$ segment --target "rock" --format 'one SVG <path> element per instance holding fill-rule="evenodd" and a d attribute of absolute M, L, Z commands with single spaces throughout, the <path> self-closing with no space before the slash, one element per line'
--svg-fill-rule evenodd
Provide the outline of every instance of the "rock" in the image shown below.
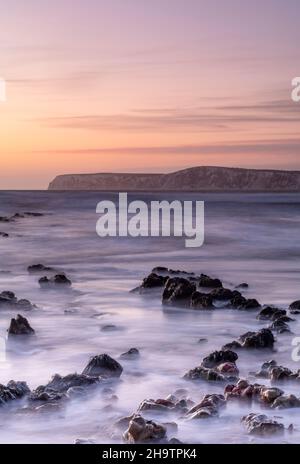
<path fill-rule="evenodd" d="M 175 277 L 173 278 L 169 278 L 166 283 L 165 286 L 162 297 L 162 302 L 165 304 L 176 304 L 185 305 L 189 306 L 191 297 L 194 292 L 195 292 L 196 288 L 195 284 L 184 278 L 180 277 Z"/>
<path fill-rule="evenodd" d="M 300 314 L 300 310 L 290 310 L 290 313 L 294 315 L 296 315 Z"/>
<path fill-rule="evenodd" d="M 242 346 L 239 342 L 235 341 L 228 343 L 223 346 L 222 349 L 223 350 L 236 350 L 242 348 Z"/>
<path fill-rule="evenodd" d="M 255 374 L 256 377 L 263 378 L 269 378 L 270 374 L 270 369 L 273 367 L 277 366 L 277 364 L 275 360 L 271 360 L 262 364 L 261 369 L 256 373 Z"/>
<path fill-rule="evenodd" d="M 284 432 L 284 425 L 268 418 L 266 415 L 252 413 L 247 416 L 243 417 L 242 420 L 249 434 L 263 437 L 268 436 L 280 434 Z"/>
<path fill-rule="evenodd" d="M 92 376 L 99 376 L 104 375 L 108 377 L 120 377 L 122 373 L 123 369 L 121 365 L 115 360 L 106 354 L 100 354 L 102 355 L 95 356 L 91 358 L 88 364 L 83 371 L 82 374 Z"/>
<path fill-rule="evenodd" d="M 24 214 L 23 212 L 24 216 L 31 217 L 40 217 L 44 216 L 44 213 L 36 212 L 24 212 Z"/>
<path fill-rule="evenodd" d="M 44 386 L 40 386 L 30 394 L 30 399 L 34 401 L 56 401 L 66 397 L 66 393 L 72 388 L 77 387 L 87 387 L 99 383 L 101 379 L 97 376 L 90 376 L 82 374 L 77 374 L 76 373 L 63 376 L 56 374 L 54 375 L 49 383 Z"/>
<path fill-rule="evenodd" d="M 239 371 L 235 363 L 230 362 L 226 362 L 221 364 L 216 368 L 218 372 L 225 375 L 236 376 L 239 374 Z"/>
<path fill-rule="evenodd" d="M 273 401 L 284 393 L 281 389 L 277 388 L 264 387 L 261 389 L 260 396 L 260 397 L 263 402 L 271 404 Z"/>
<path fill-rule="evenodd" d="M 2 216 L 0 216 L 0 222 L 5 223 L 9 222 L 12 220 L 10 218 Z"/>
<path fill-rule="evenodd" d="M 31 327 L 29 324 L 28 320 L 22 316 L 18 314 L 16 318 L 11 319 L 10 328 L 9 326 L 8 332 L 9 336 L 14 335 L 31 335 L 35 333 L 35 332 Z"/>
<path fill-rule="evenodd" d="M 140 355 L 139 350 L 136 348 L 131 348 L 126 352 L 121 354 L 120 357 L 121 358 L 130 360 L 138 358 Z"/>
<path fill-rule="evenodd" d="M 210 294 L 213 299 L 220 300 L 230 300 L 236 297 L 241 297 L 241 293 L 236 290 L 233 291 L 227 288 L 216 288 L 210 292 Z"/>
<path fill-rule="evenodd" d="M 190 307 L 193 309 L 214 309 L 213 300 L 212 296 L 210 294 L 202 293 L 196 291 L 192 294 L 191 299 Z"/>
<path fill-rule="evenodd" d="M 272 404 L 271 408 L 278 409 L 295 408 L 299 408 L 300 406 L 300 399 L 298 399 L 295 395 L 291 395 L 285 396 L 286 395 L 281 395 L 276 398 Z"/>
<path fill-rule="evenodd" d="M 158 267 L 155 267 L 152 269 L 152 273 L 158 274 L 161 273 L 168 273 L 168 268 L 166 267 L 160 266 L 156 266 Z"/>
<path fill-rule="evenodd" d="M 144 277 L 141 287 L 141 289 L 147 289 L 164 286 L 165 283 L 168 278 L 168 276 L 163 276 L 153 273 L 152 273 L 145 278 Z"/>
<path fill-rule="evenodd" d="M 257 317 L 257 319 L 262 320 L 274 320 L 281 316 L 287 315 L 285 310 L 281 310 L 277 308 L 268 306 L 261 310 Z"/>
<path fill-rule="evenodd" d="M 216 351 L 204 358 L 201 365 L 204 367 L 209 368 L 213 368 L 218 366 L 221 364 L 229 362 L 230 363 L 234 363 L 238 360 L 238 355 L 234 352 L 229 350 L 226 350 L 222 351 Z"/>
<path fill-rule="evenodd" d="M 149 442 L 158 442 L 166 437 L 166 429 L 162 424 L 158 424 L 151 420 L 147 421 L 140 415 L 134 415 L 130 421 L 127 429 L 123 436 L 125 441 L 131 444 Z"/>
<path fill-rule="evenodd" d="M 199 287 L 218 288 L 224 287 L 220 279 L 212 278 L 204 274 L 201 274 L 199 280 Z"/>
<path fill-rule="evenodd" d="M 203 398 L 201 402 L 192 408 L 185 414 L 188 419 L 200 419 L 207 418 L 215 416 L 218 416 L 219 412 L 221 408 L 225 407 L 226 401 L 223 395 L 215 394 L 208 394 Z"/>
<path fill-rule="evenodd" d="M 272 360 L 263 364 L 259 372 L 255 373 L 256 377 L 260 377 L 270 379 L 272 382 L 277 381 L 291 380 L 297 378 L 298 374 L 297 373 L 293 373 L 289 368 L 282 366 L 278 366 L 276 362 Z"/>
<path fill-rule="evenodd" d="M 53 277 L 49 278 L 45 276 L 39 279 L 39 283 L 41 288 L 50 288 L 65 287 L 69 287 L 73 284 L 72 283 L 64 274 L 58 274 Z"/>
<path fill-rule="evenodd" d="M 281 334 L 281 333 L 285 333 L 290 332 L 290 329 L 286 322 L 281 317 L 277 319 L 269 326 L 269 329 Z"/>
<path fill-rule="evenodd" d="M 237 289 L 247 289 L 249 286 L 249 284 L 244 282 L 236 286 Z"/>
<path fill-rule="evenodd" d="M 8 238 L 9 236 L 9 234 L 8 233 L 0 232 L 0 237 L 4 238 Z"/>
<path fill-rule="evenodd" d="M 208 341 L 208 339 L 204 338 L 200 338 L 198 341 L 198 343 L 202 343 L 201 344 L 209 342 Z"/>
<path fill-rule="evenodd" d="M 237 385 L 227 385 L 224 392 L 226 400 L 237 400 L 245 402 L 251 402 L 255 399 L 259 399 L 260 397 L 261 389 L 265 387 L 258 384 L 251 385 L 248 381 L 242 379 L 237 382 Z"/>
<path fill-rule="evenodd" d="M 292 310 L 300 310 L 300 300 L 297 300 L 290 304 L 289 309 Z"/>
<path fill-rule="evenodd" d="M 20 381 L 16 382 L 14 381 L 10 381 L 7 385 L 7 386 L 0 384 L 0 406 L 10 401 L 23 398 L 25 396 L 30 394 L 30 390 L 26 382 L 22 382 Z"/>
<path fill-rule="evenodd" d="M 231 298 L 230 302 L 228 305 L 229 309 L 231 307 L 235 309 L 244 310 L 257 309 L 260 307 L 260 303 L 255 299 L 247 299 L 244 297 L 240 295 L 236 295 L 232 298 Z"/>
<path fill-rule="evenodd" d="M 171 398 L 163 399 L 156 399 L 158 400 L 148 399 L 144 400 L 138 407 L 138 412 L 146 411 L 165 412 L 163 413 L 177 411 L 186 412 L 188 409 L 189 404 L 190 404 L 188 400 L 183 399 L 179 400 L 175 397 L 172 396 Z"/>
<path fill-rule="evenodd" d="M 262 329 L 257 332 L 252 332 L 250 331 L 240 336 L 237 343 L 239 344 L 241 348 L 273 348 L 275 340 L 271 330 L 267 329 Z M 223 346 L 223 349 L 231 346 L 231 344 Z M 237 342 L 232 342 L 235 343 Z"/>
<path fill-rule="evenodd" d="M 117 330 L 117 326 L 116 326 L 112 324 L 108 324 L 106 325 L 105 325 L 101 327 L 101 331 L 113 331 Z"/>
<path fill-rule="evenodd" d="M 190 370 L 184 375 L 184 379 L 191 380 L 198 380 L 200 379 L 208 381 L 225 381 L 226 377 L 218 372 L 216 370 L 207 368 L 200 366 Z"/>
<path fill-rule="evenodd" d="M 21 299 L 17 301 L 16 305 L 18 310 L 29 311 L 35 308 L 35 304 L 34 306 L 29 300 L 25 299 Z"/>
<path fill-rule="evenodd" d="M 35 274 L 33 273 L 49 272 L 53 272 L 55 271 L 54 268 L 49 267 L 42 264 L 35 264 L 27 267 L 27 272 Z"/>
<path fill-rule="evenodd" d="M 29 300 L 23 299 L 18 300 L 14 293 L 10 291 L 3 291 L 0 295 L 0 308 L 3 307 L 8 309 L 21 310 L 25 310 L 25 311 L 34 309 L 36 306 L 32 304 Z"/>

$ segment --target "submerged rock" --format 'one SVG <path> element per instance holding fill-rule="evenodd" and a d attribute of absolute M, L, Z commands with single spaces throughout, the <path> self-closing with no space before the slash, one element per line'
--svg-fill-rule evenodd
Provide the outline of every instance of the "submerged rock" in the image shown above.
<path fill-rule="evenodd" d="M 56 401 L 67 397 L 66 395 L 69 389 L 74 389 L 74 387 L 87 387 L 99 383 L 101 379 L 95 376 L 90 376 L 82 374 L 77 374 L 76 373 L 63 376 L 56 374 L 54 375 L 49 383 L 44 386 L 42 385 L 40 386 L 31 393 L 30 398 L 31 400 L 44 401 Z"/>
<path fill-rule="evenodd" d="M 130 348 L 128 351 L 121 354 L 120 357 L 121 358 L 129 360 L 135 359 L 139 357 L 140 355 L 139 350 L 136 348 Z"/>
<path fill-rule="evenodd" d="M 49 267 L 42 264 L 35 264 L 28 266 L 27 269 L 28 272 L 34 274 L 34 273 L 49 272 L 53 272 L 55 271 L 54 268 Z"/>
<path fill-rule="evenodd" d="M 162 297 L 162 302 L 165 304 L 176 304 L 189 306 L 191 297 L 194 292 L 195 292 L 196 288 L 195 284 L 184 278 L 180 277 L 176 277 L 170 278 L 166 282 Z"/>
<path fill-rule="evenodd" d="M 30 325 L 27 319 L 22 316 L 18 314 L 16 318 L 11 319 L 10 328 L 9 326 L 8 333 L 10 335 L 31 335 L 35 333 L 35 332 Z"/>
<path fill-rule="evenodd" d="M 242 421 L 246 427 L 248 434 L 255 435 L 263 437 L 280 434 L 284 433 L 284 425 L 274 420 L 268 418 L 266 415 L 252 413 L 242 418 Z"/>
<path fill-rule="evenodd" d="M 53 288 L 66 287 L 70 287 L 72 284 L 71 280 L 67 278 L 64 274 L 58 274 L 53 277 L 49 278 L 45 276 L 39 279 L 39 284 L 41 288 Z"/>
<path fill-rule="evenodd" d="M 142 416 L 137 414 L 132 417 L 129 422 L 128 428 L 123 435 L 125 441 L 131 444 L 147 442 L 156 442 L 160 441 L 166 437 L 166 428 L 162 425 L 150 420 L 149 421 L 145 420 Z"/>
<path fill-rule="evenodd" d="M 0 232 L 0 237 L 4 238 L 8 238 L 9 236 L 9 234 L 4 232 Z"/>
<path fill-rule="evenodd" d="M 83 371 L 82 374 L 92 376 L 99 376 L 104 375 L 108 377 L 120 377 L 122 373 L 123 369 L 121 365 L 115 360 L 106 354 L 100 354 L 102 355 L 95 356 L 91 358 L 88 364 Z"/>
<path fill-rule="evenodd" d="M 34 309 L 36 306 L 32 304 L 29 300 L 25 299 L 22 299 L 18 300 L 16 296 L 13 292 L 9 291 L 3 291 L 0 295 L 0 308 L 9 309 L 22 310 L 26 311 Z"/>

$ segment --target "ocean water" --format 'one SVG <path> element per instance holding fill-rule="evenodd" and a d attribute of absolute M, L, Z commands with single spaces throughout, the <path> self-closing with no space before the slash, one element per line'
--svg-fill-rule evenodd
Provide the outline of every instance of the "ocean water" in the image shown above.
<path fill-rule="evenodd" d="M 92 355 L 107 353 L 116 359 L 131 347 L 136 347 L 141 351 L 138 360 L 120 360 L 124 369 L 121 379 L 107 384 L 118 398 L 114 402 L 105 396 L 102 386 L 87 393 L 85 397 L 71 401 L 59 412 L 38 414 L 22 411 L 22 403 L 14 402 L 0 409 L 0 443 L 73 443 L 77 438 L 92 439 L 99 443 L 122 442 L 121 433 L 113 430 L 114 421 L 135 412 L 141 400 L 163 398 L 181 388 L 185 388 L 190 398 L 197 402 L 208 392 L 223 393 L 223 386 L 214 383 L 186 381 L 182 378 L 186 371 L 200 364 L 203 357 L 245 332 L 267 326 L 268 322 L 257 321 L 255 312 L 243 312 L 220 309 L 210 312 L 162 308 L 158 291 L 145 296 L 129 292 L 157 265 L 220 277 L 225 284 L 232 287 L 242 282 L 249 282 L 249 288 L 243 295 L 256 298 L 263 304 L 272 304 L 285 308 L 293 301 L 300 298 L 300 195 L 292 194 L 196 194 L 164 194 L 163 199 L 205 200 L 205 244 L 199 248 L 185 249 L 183 238 L 99 238 L 96 233 L 96 204 L 102 199 L 116 199 L 116 195 L 96 192 L 27 192 L 0 191 L 0 215 L 9 215 L 24 211 L 35 211 L 45 213 L 43 217 L 20 219 L 11 223 L 0 223 L 0 231 L 10 233 L 9 239 L 0 238 L 0 291 L 11 290 L 20 298 L 27 298 L 37 305 L 37 309 L 25 314 L 37 335 L 26 343 L 16 344 L 6 342 L 6 332 L 15 311 L 0 310 L 0 383 L 5 384 L 10 380 L 25 380 L 32 389 L 48 382 L 54 373 L 64 375 L 74 372 L 81 372 Z M 261 442 L 300 443 L 300 409 L 264 410 L 258 405 L 242 405 L 232 402 L 214 419 L 188 421 L 181 417 L 154 413 L 147 416 L 160 422 L 176 421 L 179 430 L 168 434 L 169 438 L 175 436 L 185 443 L 236 443 Z M 272 359 L 294 370 L 300 369 L 300 364 L 292 360 L 292 339 L 300 334 L 299 320 L 289 324 L 293 333 L 276 336 L 275 353 L 241 351 L 237 362 L 241 377 L 251 378 L 250 372 L 257 371 L 263 362 Z M 260 439 L 249 437 L 240 421 L 244 414 L 261 411 L 287 425 L 294 423 L 294 432 L 281 437 Z M 26 269 L 28 265 L 40 262 L 63 270 L 73 281 L 72 289 L 67 291 L 44 291 L 39 288 L 37 275 L 29 275 Z M 300 397 L 300 383 L 288 382 L 283 389 Z M 162 199 L 161 195 L 129 195 L 129 199 Z M 103 325 L 116 325 L 116 330 L 104 331 Z M 206 338 L 208 343 L 198 343 L 199 338 Z"/>

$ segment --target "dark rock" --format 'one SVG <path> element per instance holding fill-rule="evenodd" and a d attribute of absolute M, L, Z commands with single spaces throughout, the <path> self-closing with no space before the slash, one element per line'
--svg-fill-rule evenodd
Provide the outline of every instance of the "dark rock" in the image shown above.
<path fill-rule="evenodd" d="M 300 314 L 300 310 L 290 310 L 290 313 L 294 315 L 296 315 Z"/>
<path fill-rule="evenodd" d="M 256 373 L 256 377 L 266 378 L 271 380 L 272 382 L 277 381 L 291 380 L 297 378 L 298 374 L 297 373 L 293 373 L 289 368 L 282 366 L 278 366 L 276 362 L 277 361 L 272 360 L 267 362 L 263 364 L 259 372 Z"/>
<path fill-rule="evenodd" d="M 32 304 L 29 300 L 23 299 L 18 300 L 14 293 L 10 291 L 3 291 L 0 295 L 0 308 L 3 307 L 8 309 L 23 310 L 27 311 L 28 310 L 34 309 L 36 306 Z"/>
<path fill-rule="evenodd" d="M 202 293 L 196 291 L 191 295 L 191 300 L 190 307 L 194 309 L 214 309 L 213 300 L 212 296 L 210 294 Z"/>
<path fill-rule="evenodd" d="M 222 349 L 223 350 L 236 350 L 242 348 L 242 346 L 238 341 L 234 341 L 229 343 L 228 343 L 223 346 Z"/>
<path fill-rule="evenodd" d="M 157 274 L 162 273 L 168 273 L 168 268 L 166 267 L 160 266 L 156 266 L 158 267 L 154 267 L 152 270 L 152 273 L 157 273 L 155 274 L 159 273 Z"/>
<path fill-rule="evenodd" d="M 7 223 L 11 221 L 11 219 L 7 217 L 1 216 L 0 217 L 0 222 L 5 223 Z"/>
<path fill-rule="evenodd" d="M 18 314 L 16 318 L 11 319 L 10 328 L 9 326 L 8 333 L 10 335 L 31 335 L 35 333 L 35 332 L 31 327 L 29 324 L 28 320 L 22 316 Z"/>
<path fill-rule="evenodd" d="M 4 238 L 8 238 L 9 236 L 9 234 L 4 232 L 0 232 L 0 237 Z"/>
<path fill-rule="evenodd" d="M 0 295 L 0 305 L 13 305 L 17 303 L 17 299 L 14 293 L 10 291 L 3 291 Z"/>
<path fill-rule="evenodd" d="M 278 397 L 282 396 L 284 392 L 281 389 L 273 387 L 262 387 L 260 393 L 260 398 L 263 403 L 272 404 Z"/>
<path fill-rule="evenodd" d="M 268 418 L 266 415 L 252 413 L 247 416 L 243 417 L 242 420 L 249 434 L 253 435 L 262 436 L 260 437 L 275 435 L 284 433 L 284 425 Z"/>
<path fill-rule="evenodd" d="M 97 356 L 92 357 L 89 362 L 85 369 L 83 370 L 82 374 L 92 376 L 97 376 L 104 375 L 108 377 L 120 377 L 122 373 L 123 369 L 121 365 L 115 360 L 106 354 L 102 354 Z"/>
<path fill-rule="evenodd" d="M 178 277 L 170 278 L 166 282 L 162 297 L 163 304 L 180 304 L 189 305 L 192 294 L 195 292 L 196 288 L 195 284 L 184 278 Z"/>
<path fill-rule="evenodd" d="M 231 298 L 229 305 L 228 303 L 228 307 L 231 307 L 235 309 L 244 310 L 257 309 L 260 307 L 260 303 L 255 299 L 247 299 L 244 297 L 240 295 L 236 295 Z"/>
<path fill-rule="evenodd" d="M 139 350 L 136 348 L 131 348 L 126 352 L 121 354 L 120 356 L 121 358 L 130 360 L 138 358 L 140 355 Z"/>
<path fill-rule="evenodd" d="M 257 319 L 262 320 L 274 320 L 279 317 L 282 316 L 286 315 L 286 311 L 285 310 L 281 310 L 277 308 L 268 306 L 264 308 L 263 308 L 257 316 Z"/>
<path fill-rule="evenodd" d="M 216 351 L 212 353 L 208 356 L 204 358 L 201 365 L 204 367 L 209 368 L 214 368 L 220 365 L 221 364 L 229 362 L 230 363 L 234 363 L 238 360 L 238 356 L 235 352 L 228 350 L 224 350 L 226 351 Z"/>
<path fill-rule="evenodd" d="M 30 273 L 34 273 L 49 272 L 54 272 L 54 269 L 50 267 L 46 266 L 42 264 L 35 264 L 27 267 L 27 271 Z"/>
<path fill-rule="evenodd" d="M 281 334 L 281 333 L 285 333 L 290 332 L 290 329 L 286 322 L 281 318 L 279 318 L 275 320 L 269 327 L 270 330 L 273 330 Z"/>
<path fill-rule="evenodd" d="M 39 279 L 39 283 L 42 289 L 43 288 L 50 288 L 65 287 L 69 287 L 73 284 L 72 283 L 64 274 L 58 274 L 53 277 L 49 278 L 46 276 Z"/>
<path fill-rule="evenodd" d="M 300 300 L 297 300 L 290 304 L 289 309 L 294 310 L 300 310 Z"/>
<path fill-rule="evenodd" d="M 20 382 L 10 381 L 7 385 L 7 386 L 0 384 L 0 406 L 10 401 L 23 398 L 25 396 L 30 394 L 30 390 L 28 386 L 25 382 Z"/>
<path fill-rule="evenodd" d="M 56 401 L 66 397 L 68 390 L 75 387 L 87 387 L 98 383 L 100 380 L 99 376 L 91 376 L 83 374 L 75 374 L 77 373 L 64 376 L 60 376 L 59 374 L 55 374 L 47 385 L 39 387 L 31 393 L 30 398 L 31 400 L 44 401 Z"/>
<path fill-rule="evenodd" d="M 222 300 L 230 300 L 236 297 L 241 297 L 241 293 L 236 290 L 233 291 L 227 288 L 216 288 L 210 292 L 210 294 L 213 299 Z"/>
<path fill-rule="evenodd" d="M 247 289 L 249 286 L 249 284 L 244 282 L 236 286 L 237 289 Z"/>
<path fill-rule="evenodd" d="M 223 395 L 215 394 L 207 394 L 201 402 L 192 408 L 185 414 L 188 419 L 200 419 L 213 417 L 218 415 L 221 408 L 225 407 L 226 401 Z"/>
<path fill-rule="evenodd" d="M 168 278 L 167 276 L 163 276 L 153 273 L 152 273 L 145 278 L 144 278 L 142 283 L 141 288 L 146 289 L 165 286 L 164 285 L 165 283 Z"/>
<path fill-rule="evenodd" d="M 33 217 L 40 217 L 44 216 L 44 214 L 39 212 L 24 212 L 24 214 L 23 212 L 24 216 Z"/>
<path fill-rule="evenodd" d="M 198 379 L 209 381 L 222 381 L 222 382 L 226 380 L 226 377 L 215 370 L 213 369 L 206 368 L 202 366 L 199 366 L 195 368 L 188 371 L 184 376 L 185 379 L 190 380 L 200 380 Z"/>
<path fill-rule="evenodd" d="M 134 415 L 131 419 L 129 423 L 128 428 L 123 436 L 125 441 L 131 444 L 137 443 L 152 442 L 156 442 L 160 441 L 166 437 L 166 429 L 162 424 L 158 424 L 151 420 L 147 421 L 140 415 Z"/>
<path fill-rule="evenodd" d="M 212 278 L 202 273 L 199 279 L 199 285 L 200 287 L 215 288 L 219 288 L 223 287 L 221 280 L 214 278 Z"/>
<path fill-rule="evenodd" d="M 17 301 L 16 305 L 18 310 L 29 311 L 35 308 L 35 304 L 34 306 L 29 300 L 25 299 L 21 299 Z"/>
<path fill-rule="evenodd" d="M 277 397 L 272 404 L 271 408 L 278 409 L 296 408 L 300 408 L 300 399 L 296 397 L 297 396 L 291 394 L 287 396 L 283 395 Z"/>
<path fill-rule="evenodd" d="M 251 384 L 247 381 L 242 379 L 237 382 L 236 386 L 232 384 L 226 386 L 224 392 L 226 400 L 237 400 L 245 402 L 245 401 L 251 403 L 254 399 L 259 400 L 260 396 L 261 390 L 264 386 L 257 384 Z"/>
<path fill-rule="evenodd" d="M 257 332 L 252 332 L 250 331 L 240 336 L 237 343 L 239 344 L 241 348 L 273 348 L 275 340 L 271 330 L 267 329 L 262 329 Z M 232 347 L 232 344 L 226 344 L 223 348 L 227 349 L 229 346 Z M 239 347 L 238 344 L 235 348 Z M 233 342 L 234 344 L 237 342 Z"/>

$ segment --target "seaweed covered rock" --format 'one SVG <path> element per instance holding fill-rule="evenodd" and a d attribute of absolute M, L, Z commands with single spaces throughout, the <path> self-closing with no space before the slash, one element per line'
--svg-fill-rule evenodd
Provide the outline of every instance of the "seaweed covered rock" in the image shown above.
<path fill-rule="evenodd" d="M 162 425 L 150 420 L 145 420 L 141 415 L 137 414 L 130 419 L 129 423 L 128 428 L 123 435 L 123 437 L 126 442 L 131 444 L 140 443 L 158 442 L 166 438 L 166 428 Z"/>
<path fill-rule="evenodd" d="M 266 415 L 252 413 L 242 418 L 242 421 L 246 428 L 249 434 L 258 436 L 262 437 L 276 435 L 284 433 L 284 425 L 278 422 L 267 417 Z"/>
<path fill-rule="evenodd" d="M 185 305 L 189 307 L 192 294 L 196 291 L 196 285 L 187 279 L 180 277 L 174 277 L 168 279 L 165 285 L 162 297 L 162 301 L 164 304 Z"/>
<path fill-rule="evenodd" d="M 10 328 L 9 326 L 8 332 L 9 336 L 26 335 L 33 335 L 35 332 L 30 325 L 27 319 L 19 314 L 18 314 L 16 318 L 11 319 Z"/>
<path fill-rule="evenodd" d="M 99 376 L 103 375 L 107 377 L 120 377 L 122 373 L 123 369 L 121 365 L 115 360 L 107 354 L 101 354 L 91 358 L 88 364 L 83 371 L 82 374 L 90 376 Z"/>

